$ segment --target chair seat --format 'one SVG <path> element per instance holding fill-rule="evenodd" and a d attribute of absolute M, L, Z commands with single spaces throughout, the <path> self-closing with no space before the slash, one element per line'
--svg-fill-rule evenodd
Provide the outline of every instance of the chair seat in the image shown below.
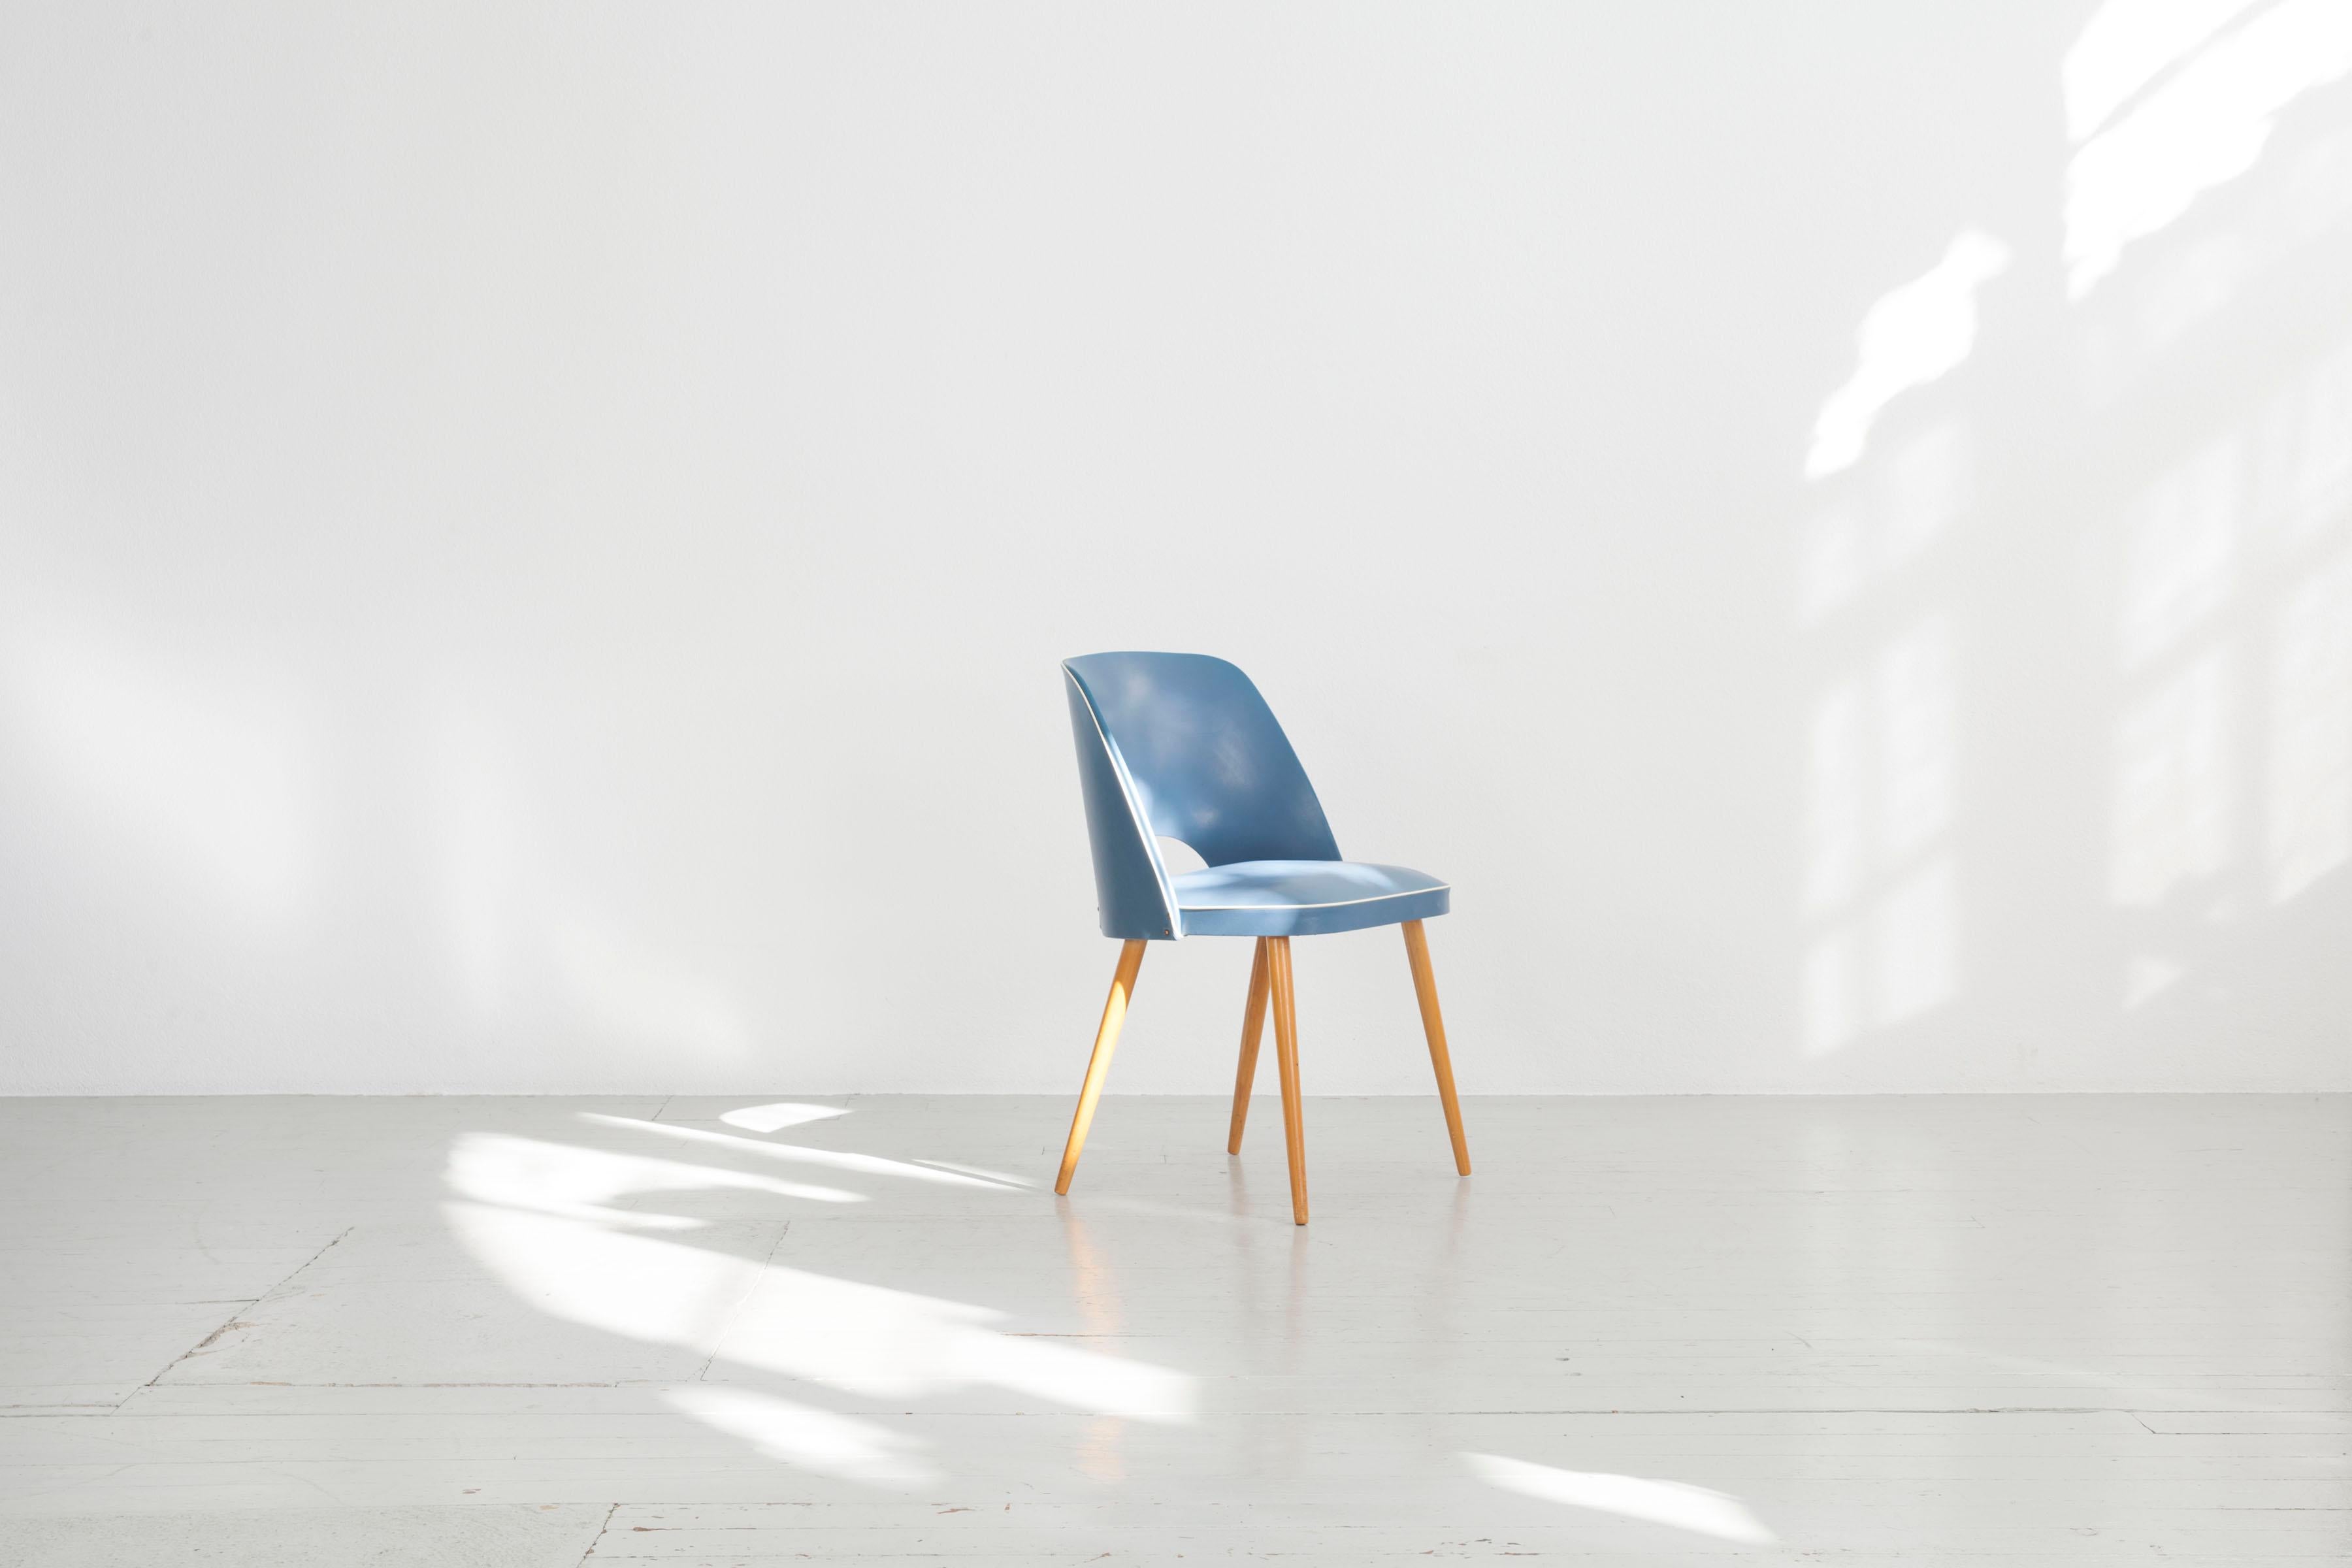
<path fill-rule="evenodd" d="M 1451 886 L 1423 873 L 1402 867 L 1334 860 L 1257 860 L 1222 865 L 1171 876 L 1184 935 L 1283 936 L 1329 933 L 1420 920 L 1448 912 Z"/>

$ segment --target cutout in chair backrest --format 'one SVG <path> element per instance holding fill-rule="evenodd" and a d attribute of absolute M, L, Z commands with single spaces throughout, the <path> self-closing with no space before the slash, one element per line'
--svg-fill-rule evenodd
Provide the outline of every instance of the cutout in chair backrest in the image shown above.
<path fill-rule="evenodd" d="M 1179 839 L 1163 836 L 1156 836 L 1156 848 L 1163 866 L 1172 877 L 1206 868 L 1207 863 L 1191 846 Z"/>

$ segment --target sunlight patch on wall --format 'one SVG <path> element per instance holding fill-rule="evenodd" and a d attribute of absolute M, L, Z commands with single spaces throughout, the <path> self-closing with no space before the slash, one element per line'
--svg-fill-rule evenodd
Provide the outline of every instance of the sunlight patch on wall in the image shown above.
<path fill-rule="evenodd" d="M 2138 1007 L 2162 994 L 2185 975 L 2185 971 L 2179 963 L 2150 954 L 2135 954 L 2126 963 L 2123 1004 L 2127 1010 Z"/>
<path fill-rule="evenodd" d="M 2217 647 L 2126 709 L 2117 722 L 2111 895 L 2119 906 L 2150 908 L 2161 905 L 2179 889 L 2221 872 L 2231 863 L 2231 813 L 2229 672 L 2225 650 Z"/>
<path fill-rule="evenodd" d="M 1816 1057 L 1832 1053 L 1859 1036 L 1869 1023 L 1861 1003 L 1862 981 L 1859 933 L 1841 926 L 1816 937 L 1806 949 L 1802 974 L 1802 1044 L 1806 1056 Z"/>
<path fill-rule="evenodd" d="M 2352 858 L 2352 553 L 2340 553 L 2295 589 L 2281 610 L 2273 644 L 2271 686 L 2266 852 L 2272 898 L 2285 901 Z"/>
<path fill-rule="evenodd" d="M 1835 912 L 1859 890 L 1869 869 L 1871 829 L 1869 812 L 1870 723 L 1863 681 L 1851 679 L 1832 689 L 1818 700 L 1811 726 L 1810 811 L 1805 903 L 1811 913 Z"/>
<path fill-rule="evenodd" d="M 2116 657 L 2122 684 L 2113 740 L 2108 895 L 2116 907 L 2143 912 L 2119 979 L 2126 1010 L 2169 993 L 2214 951 L 2208 931 L 2243 914 L 2257 900 L 2288 900 L 2352 860 L 2352 553 L 2342 535 L 2352 510 L 2352 344 L 2325 352 L 2257 408 L 2160 475 L 2121 514 L 2116 562 Z"/>
<path fill-rule="evenodd" d="M 2116 268 L 2126 247 L 2173 224 L 2200 195 L 2236 178 L 2255 165 L 2283 110 L 2302 95 L 2352 70 L 2352 7 L 2340 0 L 2277 0 L 2232 29 L 2217 33 L 2242 6 L 2109 0 L 2084 31 L 2064 66 L 2069 125 L 2080 143 L 2067 171 L 2063 221 L 2063 258 L 2069 298 L 2079 299 Z M 2146 93 L 2109 121 L 2116 104 L 2149 81 Z"/>
<path fill-rule="evenodd" d="M 2268 405 L 2260 424 L 2260 506 L 2285 546 L 2298 546 L 2325 533 L 2352 512 L 2352 343 L 2337 347 Z"/>
<path fill-rule="evenodd" d="M 1859 596 L 1872 572 L 1870 514 L 1862 497 L 1847 492 L 1819 504 L 1804 521 L 1799 575 L 1799 624 L 1812 623 Z"/>
<path fill-rule="evenodd" d="M 1867 675 L 1842 681 L 1821 697 L 1813 719 L 1804 905 L 1818 925 L 1802 963 L 1803 1047 L 1816 1057 L 1839 1048 L 1869 1028 L 1902 1023 L 1940 1005 L 1958 994 L 1958 877 L 1948 853 L 1938 853 L 1955 821 L 1958 760 L 1957 667 L 1949 621 L 1936 615 L 1885 645 Z"/>
<path fill-rule="evenodd" d="M 1888 291 L 1868 309 L 1859 328 L 1857 365 L 1849 380 L 1830 395 L 1817 416 L 1804 465 L 1806 478 L 1816 480 L 1849 468 L 1863 457 L 1873 425 L 1885 407 L 1902 393 L 1940 378 L 1964 363 L 1975 344 L 1978 330 L 1977 289 L 2008 268 L 2011 249 L 1998 239 L 1972 227 L 1956 236 L 1937 265 L 1922 276 Z"/>
<path fill-rule="evenodd" d="M 2237 550 L 2236 520 L 2240 506 L 2240 444 L 2232 434 L 2212 441 L 2149 487 L 2125 520 L 2118 628 L 2120 659 L 2124 669 L 2135 669 L 2178 645 L 2224 605 L 2231 590 Z"/>
<path fill-rule="evenodd" d="M 2111 0 L 2092 16 L 2062 63 L 2062 83 L 2069 138 L 2079 142 L 2101 128 L 2119 109 L 2156 78 L 2185 58 L 2253 4 L 2255 0 Z"/>
<path fill-rule="evenodd" d="M 1946 831 L 1953 820 L 1957 748 L 1956 674 L 1949 621 L 1938 616 L 1923 622 L 1883 647 L 1866 683 L 1858 678 L 1839 683 L 1819 700 L 1812 726 L 1812 783 L 1806 903 L 1816 913 L 1831 911 L 1853 900 L 1871 875 L 1900 868 Z"/>
<path fill-rule="evenodd" d="M 1874 913 L 1873 936 L 1876 957 L 1874 1021 L 1881 1026 L 1895 1025 L 1923 1015 L 1950 1000 L 1956 994 L 1957 896 L 1954 870 L 1949 857 L 1939 857 L 1906 877 L 1885 896 Z"/>
<path fill-rule="evenodd" d="M 2246 575 L 2242 520 L 2246 510 L 2244 441 L 2234 430 L 2214 438 L 2152 482 L 2123 518 L 2116 626 L 2117 666 L 2133 680 L 2115 728 L 2109 862 L 2109 898 L 2120 907 L 2156 910 L 2221 875 L 2232 862 L 2231 816 L 2234 809 L 2232 665 L 2220 635 L 2222 619 Z M 2165 987 L 2151 983 L 2149 963 L 2175 972 L 2182 965 L 2161 955 L 2140 955 L 2125 977 L 2126 1004 L 2136 1006 Z"/>
<path fill-rule="evenodd" d="M 1806 520 L 1800 567 L 1799 623 L 1811 624 L 1860 599 L 1873 583 L 1901 572 L 1923 553 L 1972 503 L 1973 489 L 1968 434 L 1958 423 L 1946 421 L 1898 442 L 1856 483 L 1833 486 Z"/>
<path fill-rule="evenodd" d="M 1949 621 L 1939 615 L 1923 622 L 1885 647 L 1874 674 L 1878 749 L 1878 853 L 1883 869 L 1901 865 L 1943 835 L 1952 821 L 1957 763 L 1957 675 Z"/>

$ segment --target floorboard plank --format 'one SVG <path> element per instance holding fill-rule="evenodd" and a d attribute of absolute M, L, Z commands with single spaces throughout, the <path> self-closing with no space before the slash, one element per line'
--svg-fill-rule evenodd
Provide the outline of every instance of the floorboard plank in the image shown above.
<path fill-rule="evenodd" d="M 2352 1096 L 2093 1096 L 1466 1100 L 1479 1174 L 1454 1178 L 1431 1102 L 1311 1100 L 1316 1221 L 1293 1226 L 1278 1140 L 1228 1159 L 1221 1099 L 1106 1100 L 1071 1197 L 1047 1192 L 1068 1106 L 1045 1098 L 761 1096 L 723 1099 L 0 1100 L 0 1565 L 221 1559 L 257 1566 L 681 1564 L 1484 1561 L 2036 1564 L 2314 1563 L 2352 1552 Z"/>

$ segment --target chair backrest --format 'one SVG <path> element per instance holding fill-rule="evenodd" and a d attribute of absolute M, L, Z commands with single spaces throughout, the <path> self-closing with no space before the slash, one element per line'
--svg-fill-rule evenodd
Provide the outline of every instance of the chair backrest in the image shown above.
<path fill-rule="evenodd" d="M 1104 934 L 1131 940 L 1181 935 L 1175 896 L 1155 837 L 1167 836 L 1189 846 L 1212 866 L 1262 859 L 1334 860 L 1341 858 L 1320 804 L 1290 743 L 1255 684 L 1234 664 L 1204 655 L 1115 651 L 1063 661 L 1094 861 Z"/>

